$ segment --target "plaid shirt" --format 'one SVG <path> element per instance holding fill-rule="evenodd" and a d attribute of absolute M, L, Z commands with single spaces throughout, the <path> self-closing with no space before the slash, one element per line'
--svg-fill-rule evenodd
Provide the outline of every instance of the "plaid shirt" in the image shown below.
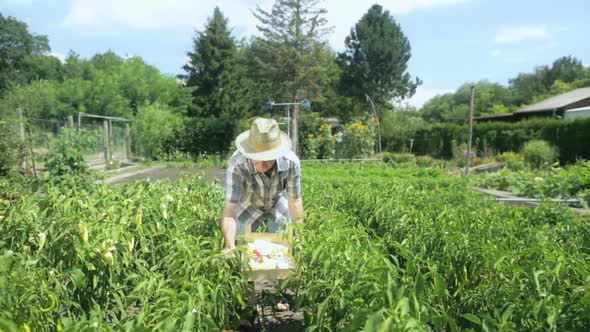
<path fill-rule="evenodd" d="M 257 172 L 251 160 L 246 158 L 237 151 L 232 155 L 229 161 L 226 173 L 225 201 L 237 204 L 237 221 L 247 224 L 256 224 L 255 228 L 269 218 L 273 219 L 277 222 L 283 222 L 284 218 L 290 219 L 288 205 L 288 197 L 296 199 L 301 197 L 300 174 L 300 163 L 298 158 L 291 150 L 284 156 L 277 159 L 270 177 L 263 173 Z"/>

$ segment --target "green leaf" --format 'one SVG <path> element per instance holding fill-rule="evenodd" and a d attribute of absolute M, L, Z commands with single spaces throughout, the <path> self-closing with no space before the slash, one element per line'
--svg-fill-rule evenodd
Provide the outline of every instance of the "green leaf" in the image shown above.
<path fill-rule="evenodd" d="M 425 280 L 423 275 L 419 270 L 416 276 L 415 289 L 416 296 L 419 298 L 422 297 L 424 293 L 424 290 Z"/>
<path fill-rule="evenodd" d="M 481 325 L 481 320 L 476 315 L 469 313 L 465 313 L 467 314 L 463 314 L 460 316 L 471 322 L 479 326 Z"/>

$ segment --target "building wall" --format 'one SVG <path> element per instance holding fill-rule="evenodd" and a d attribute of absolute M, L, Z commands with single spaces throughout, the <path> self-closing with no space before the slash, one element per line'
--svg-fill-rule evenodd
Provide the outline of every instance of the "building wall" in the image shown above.
<path fill-rule="evenodd" d="M 566 110 L 564 115 L 564 119 L 572 119 L 581 118 L 590 117 L 590 108 L 586 109 L 580 110 Z"/>

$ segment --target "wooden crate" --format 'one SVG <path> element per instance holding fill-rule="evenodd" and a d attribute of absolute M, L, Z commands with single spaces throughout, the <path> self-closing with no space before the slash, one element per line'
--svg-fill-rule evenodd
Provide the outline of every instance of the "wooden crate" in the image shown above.
<path fill-rule="evenodd" d="M 264 240 L 275 243 L 287 245 L 289 248 L 289 252 L 292 253 L 292 250 L 290 242 L 293 233 L 292 228 L 288 228 L 288 232 L 284 234 L 276 233 L 263 233 L 251 232 L 250 226 L 247 226 L 242 241 L 247 244 L 256 240 Z M 244 271 L 244 273 L 250 281 L 278 280 L 282 280 L 286 279 L 292 275 L 292 269 L 287 269 L 273 268 L 275 269 L 261 270 L 252 270 Z"/>

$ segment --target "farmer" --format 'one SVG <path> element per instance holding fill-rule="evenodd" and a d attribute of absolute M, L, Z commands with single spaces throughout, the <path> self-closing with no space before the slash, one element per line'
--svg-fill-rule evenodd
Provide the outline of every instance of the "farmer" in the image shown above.
<path fill-rule="evenodd" d="M 228 163 L 226 176 L 225 203 L 221 224 L 221 229 L 223 233 L 226 247 L 231 250 L 235 248 L 236 233 L 243 234 L 246 228 L 251 226 L 251 230 L 255 231 L 261 227 L 268 232 L 281 232 L 292 219 L 297 223 L 303 223 L 304 214 L 300 182 L 300 161 L 291 148 L 291 140 L 285 133 L 280 130 L 276 121 L 272 119 L 258 118 L 252 124 L 251 129 L 242 133 L 237 137 L 235 142 L 237 149 L 233 154 Z"/>

